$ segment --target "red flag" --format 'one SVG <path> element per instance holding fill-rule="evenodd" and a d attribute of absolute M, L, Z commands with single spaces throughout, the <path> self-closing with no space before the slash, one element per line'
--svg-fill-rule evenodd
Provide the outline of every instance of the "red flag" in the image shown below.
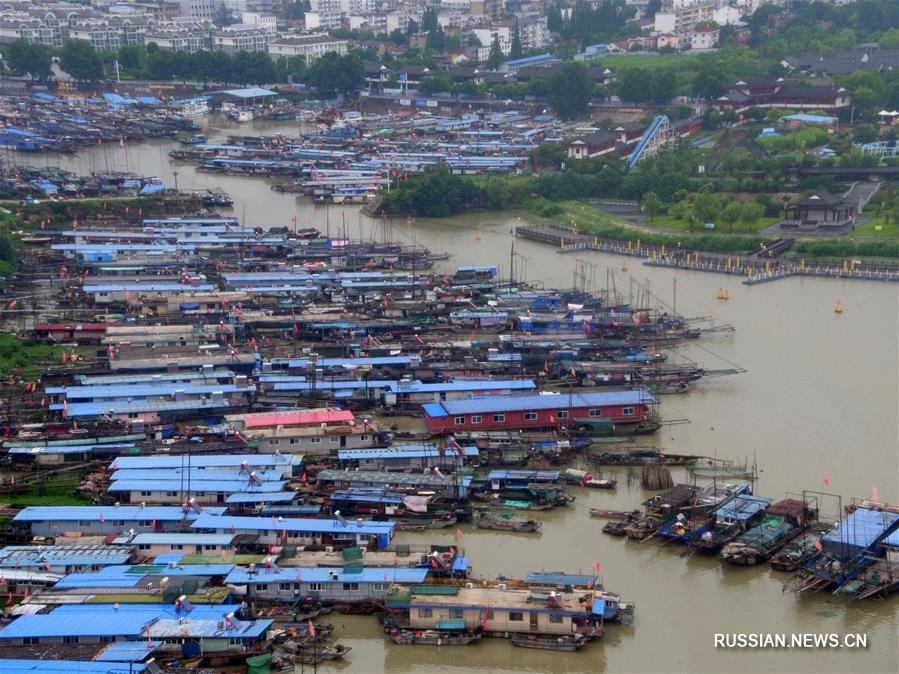
<path fill-rule="evenodd" d="M 154 518 L 152 518 L 151 523 L 152 528 L 155 530 L 157 524 L 157 520 L 154 516 Z"/>
<path fill-rule="evenodd" d="M 306 472 L 303 472 L 302 476 L 301 477 L 301 483 L 306 484 L 308 478 Z"/>
<path fill-rule="evenodd" d="M 489 619 L 490 611 L 489 605 L 488 604 L 485 608 L 484 617 L 482 621 L 482 626 L 485 631 L 487 628 L 487 623 Z"/>
<path fill-rule="evenodd" d="M 602 567 L 601 568 L 601 564 L 599 561 L 595 561 L 593 565 L 594 571 L 600 571 Z"/>
<path fill-rule="evenodd" d="M 876 485 L 872 485 L 871 492 L 871 500 L 877 502 L 875 501 L 879 501 L 879 493 L 878 489 Z"/>
<path fill-rule="evenodd" d="M 6 601 L 6 606 L 11 606 L 13 603 L 13 596 L 12 592 L 10 592 Z"/>
<path fill-rule="evenodd" d="M 315 627 L 311 621 L 310 619 L 308 622 L 309 628 L 309 632 L 310 636 L 314 638 L 316 633 L 315 631 Z"/>
<path fill-rule="evenodd" d="M 222 548 L 220 552 L 220 557 L 223 562 L 227 561 L 227 556 L 226 552 L 224 548 Z"/>
<path fill-rule="evenodd" d="M 820 552 L 823 551 L 823 544 L 821 540 L 817 540 L 814 546 L 816 550 Z"/>
<path fill-rule="evenodd" d="M 286 543 L 287 541 L 287 532 L 285 528 L 281 533 L 281 539 L 282 543 Z"/>
<path fill-rule="evenodd" d="M 823 484 L 826 488 L 830 486 L 830 480 L 829 475 L 825 473 L 823 479 Z"/>
<path fill-rule="evenodd" d="M 458 529 L 457 527 L 456 536 L 457 540 L 459 540 L 461 541 L 463 535 L 461 529 Z"/>

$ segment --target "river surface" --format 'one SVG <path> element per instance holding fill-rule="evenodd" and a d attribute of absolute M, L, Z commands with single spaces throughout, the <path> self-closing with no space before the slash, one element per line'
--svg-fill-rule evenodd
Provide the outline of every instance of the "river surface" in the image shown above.
<path fill-rule="evenodd" d="M 604 288 L 608 276 L 625 294 L 648 282 L 654 296 L 670 305 L 675 299 L 678 312 L 734 326 L 736 332 L 710 335 L 676 349 L 671 358 L 696 360 L 707 368 L 743 367 L 746 373 L 700 381 L 688 394 L 663 396 L 661 411 L 665 419 L 688 419 L 646 440 L 670 451 L 757 462 L 760 472 L 754 492 L 775 499 L 807 490 L 828 492 L 819 502 L 823 514 L 833 516 L 852 498 L 867 498 L 875 484 L 883 501 L 898 502 L 897 427 L 897 285 L 821 279 L 789 279 L 747 288 L 732 277 L 648 267 L 627 258 L 599 254 L 561 255 L 547 245 L 516 240 L 516 277 L 570 288 L 579 259 L 587 265 L 587 283 Z M 518 577 L 531 570 L 587 571 L 599 560 L 605 585 L 636 604 L 636 620 L 632 626 L 610 625 L 604 638 L 573 654 L 515 648 L 503 640 L 486 640 L 467 648 L 401 647 L 387 641 L 374 618 L 332 616 L 338 641 L 353 648 L 346 663 L 320 667 L 349 672 L 898 672 L 899 599 L 853 603 L 826 593 L 802 598 L 781 591 L 787 576 L 767 568 L 722 566 L 715 558 L 683 558 L 679 547 L 617 539 L 600 533 L 603 521 L 589 518 L 589 508 L 631 509 L 649 495 L 640 488 L 639 474 L 617 469 L 603 473 L 620 481 L 616 492 L 571 488 L 577 498 L 572 507 L 537 514 L 544 523 L 541 535 L 503 534 L 462 526 L 462 545 L 477 575 Z M 307 198 L 273 192 L 267 180 L 196 173 L 191 165 L 170 163 L 167 154 L 176 144 L 169 141 L 91 148 L 73 157 L 26 157 L 25 162 L 54 164 L 79 171 L 130 170 L 174 184 L 174 169 L 181 189 L 222 188 L 235 199 L 234 214 L 250 225 L 269 226 L 312 225 L 335 234 L 342 228 L 352 237 L 405 240 L 452 254 L 442 269 L 474 264 L 499 264 L 508 276 L 512 227 L 523 221 L 511 214 L 481 214 L 443 220 L 379 222 L 363 217 L 356 207 L 314 206 Z M 867 649 L 728 650 L 714 647 L 714 633 L 858 633 L 867 635 Z M 223 142 L 227 133 L 299 133 L 297 123 L 255 123 L 240 126 L 212 118 L 207 132 L 213 142 Z M 457 543 L 454 530 L 398 534 L 399 542 Z M 728 288 L 730 301 L 715 299 L 720 287 Z M 833 313 L 839 299 L 845 312 Z"/>

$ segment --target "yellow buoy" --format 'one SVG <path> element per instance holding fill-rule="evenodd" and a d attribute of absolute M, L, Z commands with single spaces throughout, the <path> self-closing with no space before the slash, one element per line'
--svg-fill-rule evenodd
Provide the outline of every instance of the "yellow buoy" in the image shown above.
<path fill-rule="evenodd" d="M 621 271 L 624 273 L 628 272 L 628 266 L 626 262 L 627 261 L 625 261 L 622 266 Z"/>
<path fill-rule="evenodd" d="M 717 295 L 717 299 L 722 300 L 729 300 L 729 294 L 728 290 L 724 288 L 720 288 L 718 293 Z"/>
<path fill-rule="evenodd" d="M 841 314 L 843 311 L 843 306 L 839 299 L 834 309 L 834 313 Z"/>
<path fill-rule="evenodd" d="M 480 233 L 478 232 L 476 232 L 475 239 L 476 241 L 480 241 L 481 239 Z"/>

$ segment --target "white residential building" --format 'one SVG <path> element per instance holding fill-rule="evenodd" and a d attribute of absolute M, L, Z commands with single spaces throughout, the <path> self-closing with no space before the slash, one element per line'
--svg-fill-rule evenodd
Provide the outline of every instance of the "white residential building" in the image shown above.
<path fill-rule="evenodd" d="M 180 10 L 180 15 L 186 17 L 206 19 L 213 19 L 216 9 L 218 5 L 216 0 L 179 0 Z"/>
<path fill-rule="evenodd" d="M 348 54 L 349 41 L 330 37 L 326 34 L 316 34 L 314 35 L 285 35 L 278 38 L 268 45 L 268 53 L 274 59 L 284 56 L 289 57 L 304 57 L 307 63 L 311 62 L 329 52 L 335 52 L 340 55 Z"/>
<path fill-rule="evenodd" d="M 471 31 L 478 39 L 488 55 L 493 43 L 496 38 L 498 38 L 501 51 L 504 55 L 508 55 L 511 50 L 511 45 L 512 31 L 509 26 L 501 25 L 502 26 L 475 27 Z M 481 50 L 479 48 L 479 60 Z"/>
<path fill-rule="evenodd" d="M 237 24 L 217 30 L 212 35 L 212 48 L 231 54 L 241 51 L 254 52 L 267 52 L 269 43 L 276 39 L 275 34 L 251 25 Z"/>

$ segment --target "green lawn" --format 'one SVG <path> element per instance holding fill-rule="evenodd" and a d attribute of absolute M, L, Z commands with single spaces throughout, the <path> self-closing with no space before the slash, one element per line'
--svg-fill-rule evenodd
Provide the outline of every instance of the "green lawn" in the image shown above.
<path fill-rule="evenodd" d="M 779 218 L 770 217 L 768 218 L 762 218 L 752 227 L 751 232 L 747 230 L 746 226 L 739 223 L 733 224 L 733 231 L 731 231 L 730 226 L 721 225 L 717 225 L 715 230 L 707 230 L 703 228 L 701 224 L 694 226 L 693 233 L 710 234 L 747 234 L 753 232 L 758 232 L 778 222 Z M 650 226 L 682 231 L 689 230 L 689 223 L 684 220 L 680 220 L 670 215 L 658 216 L 650 223 L 648 222 L 644 223 Z"/>
<path fill-rule="evenodd" d="M 73 494 L 73 490 L 78 486 L 82 478 L 82 473 L 72 475 L 64 480 L 55 481 L 51 486 L 37 485 L 27 492 L 12 495 L 3 498 L 3 501 L 11 505 L 26 506 L 33 505 L 56 506 L 87 505 L 91 504 L 87 499 Z"/>
<path fill-rule="evenodd" d="M 569 224 L 573 219 L 580 225 L 607 225 L 615 223 L 615 216 L 605 211 L 594 206 L 577 201 L 564 201 L 558 203 L 564 209 L 564 215 L 558 218 Z M 619 217 L 619 222 L 625 219 Z"/>
<path fill-rule="evenodd" d="M 883 217 L 874 218 L 868 222 L 846 233 L 847 236 L 865 236 L 888 237 L 899 237 L 899 223 L 895 222 L 891 223 L 886 223 Z"/>

